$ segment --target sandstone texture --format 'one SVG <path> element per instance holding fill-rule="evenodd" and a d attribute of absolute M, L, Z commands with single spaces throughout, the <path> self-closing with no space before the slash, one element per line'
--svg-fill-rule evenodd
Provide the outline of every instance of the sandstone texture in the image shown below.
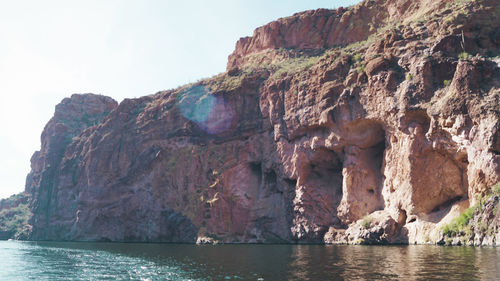
<path fill-rule="evenodd" d="M 206 243 L 426 243 L 439 241 L 442 227 L 476 202 L 478 197 L 488 195 L 500 178 L 500 8 L 497 1 L 367 0 L 353 7 L 302 12 L 258 28 L 252 37 L 242 38 L 229 58 L 226 72 L 194 84 L 136 99 L 127 99 L 118 104 L 110 98 L 90 94 L 73 96 L 62 101 L 42 134 L 42 148 L 32 157 L 32 170 L 27 179 L 26 191 L 32 194 L 32 240 L 196 242 Z"/>

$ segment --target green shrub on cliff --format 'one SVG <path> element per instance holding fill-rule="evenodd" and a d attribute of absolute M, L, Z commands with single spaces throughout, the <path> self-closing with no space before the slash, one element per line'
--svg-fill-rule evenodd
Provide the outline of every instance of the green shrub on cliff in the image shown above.
<path fill-rule="evenodd" d="M 321 57 L 319 56 L 312 56 L 310 57 L 304 56 L 293 58 L 276 63 L 270 65 L 270 69 L 274 71 L 270 78 L 273 79 L 277 79 L 286 75 L 290 75 L 298 72 L 302 72 L 307 70 L 317 63 Z"/>
<path fill-rule="evenodd" d="M 463 52 L 459 54 L 458 57 L 459 59 L 466 60 L 470 59 L 472 56 L 466 52 Z"/>
<path fill-rule="evenodd" d="M 482 212 L 483 208 L 486 201 L 493 196 L 500 196 L 500 182 L 491 187 L 491 191 L 489 195 L 485 197 L 480 198 L 478 203 L 473 206 L 466 209 L 460 216 L 441 228 L 444 236 L 453 237 L 463 235 L 463 234 L 468 235 L 471 231 L 471 227 L 469 223 L 473 218 L 476 211 Z M 489 226 L 482 226 L 478 225 L 479 229 L 484 232 Z M 493 212 L 496 213 L 496 211 Z"/>
<path fill-rule="evenodd" d="M 492 187 L 492 194 L 495 195 L 499 195 L 500 197 L 500 182 L 496 184 Z"/>
<path fill-rule="evenodd" d="M 372 221 L 372 217 L 368 215 L 364 216 L 361 222 L 361 226 L 365 229 L 369 229 L 371 227 Z"/>
<path fill-rule="evenodd" d="M 452 237 L 458 235 L 463 232 L 466 232 L 468 225 L 469 221 L 473 218 L 474 213 L 477 208 L 477 204 L 465 210 L 459 217 L 455 219 L 450 223 L 444 226 L 443 229 L 443 234 L 446 236 Z"/>

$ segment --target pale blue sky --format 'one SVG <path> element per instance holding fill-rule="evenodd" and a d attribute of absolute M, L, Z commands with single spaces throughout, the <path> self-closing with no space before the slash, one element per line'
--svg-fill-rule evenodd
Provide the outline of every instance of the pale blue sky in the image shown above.
<path fill-rule="evenodd" d="M 291 1 L 247 0 L 198 1 L 142 0 L 87 0 L 83 1 L 59 0 L 31 0 L 0 0 L 0 181 L 0 199 L 24 190 L 25 178 L 30 169 L 30 157 L 40 146 L 40 135 L 44 126 L 53 114 L 55 105 L 64 98 L 74 93 L 95 93 L 110 96 L 117 100 L 147 95 L 211 76 L 224 71 L 228 55 L 233 51 L 236 41 L 242 36 L 250 36 L 255 28 L 280 17 L 289 16 L 296 12 L 310 9 L 348 6 L 360 2 L 359 0 L 333 1 L 313 0 Z"/>

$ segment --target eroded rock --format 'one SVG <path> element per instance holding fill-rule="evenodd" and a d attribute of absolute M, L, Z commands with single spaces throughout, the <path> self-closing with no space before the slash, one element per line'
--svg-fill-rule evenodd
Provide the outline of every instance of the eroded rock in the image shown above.
<path fill-rule="evenodd" d="M 463 34 L 468 42 L 482 42 L 468 46 L 480 54 L 499 54 L 498 40 L 490 33 L 500 27 L 499 21 L 483 21 L 498 14 L 498 4 L 492 0 L 477 2 L 383 0 L 367 1 L 346 9 L 309 11 L 276 21 L 257 29 L 252 37 L 241 39 L 229 59 L 227 72 L 195 84 L 137 99 L 127 99 L 118 104 L 109 98 L 91 95 L 75 95 L 61 103 L 42 134 L 42 148 L 32 157 L 32 171 L 27 179 L 26 191 L 32 194 L 33 239 L 64 240 L 254 243 L 429 243 L 437 241 L 441 227 L 475 202 L 477 196 L 489 193 L 490 187 L 500 180 L 499 132 L 500 84 L 499 60 L 474 56 L 458 59 L 453 42 Z M 493 234 L 478 240 L 476 244 L 497 244 L 498 227 Z M 404 24 L 390 26 L 385 23 L 404 18 Z M 454 11 L 462 7 L 471 12 L 459 15 Z"/>

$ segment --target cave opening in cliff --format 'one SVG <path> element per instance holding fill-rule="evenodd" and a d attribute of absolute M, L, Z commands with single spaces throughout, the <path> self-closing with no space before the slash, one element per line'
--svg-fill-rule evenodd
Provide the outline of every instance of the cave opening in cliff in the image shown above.
<path fill-rule="evenodd" d="M 261 162 L 251 162 L 250 165 L 250 170 L 252 174 L 258 189 L 263 191 L 263 196 L 269 196 L 274 193 L 283 193 L 283 189 L 278 185 L 278 178 L 276 172 L 272 169 L 267 169 L 263 168 Z"/>
<path fill-rule="evenodd" d="M 297 184 L 297 180 L 295 179 L 293 179 L 285 178 L 284 181 L 290 188 L 295 188 Z"/>
<path fill-rule="evenodd" d="M 383 172 L 384 158 L 384 154 L 387 147 L 385 137 L 385 132 L 379 124 L 380 136 L 381 136 L 378 143 L 371 147 L 367 148 L 368 159 L 365 161 L 370 162 L 365 167 L 366 171 L 365 172 L 366 174 L 365 179 L 373 178 L 373 180 L 366 188 L 366 192 L 369 197 L 371 197 L 370 201 L 372 205 L 372 211 L 379 210 L 383 209 L 383 200 L 381 194 L 383 183 L 384 177 Z M 369 201 L 366 205 L 370 205 Z"/>
<path fill-rule="evenodd" d="M 256 180 L 258 186 L 260 186 L 262 182 L 262 178 L 263 174 L 262 169 L 262 164 L 259 162 L 253 162 L 251 163 L 250 164 L 250 169 L 252 174 Z"/>
<path fill-rule="evenodd" d="M 317 216 L 321 218 L 317 223 L 323 226 L 338 225 L 340 221 L 337 217 L 337 208 L 339 205 L 343 194 L 342 187 L 342 183 L 343 179 L 342 170 L 343 165 L 341 156 L 333 151 L 326 149 L 317 149 L 312 156 L 309 165 L 309 171 L 306 179 L 304 185 L 311 188 L 311 192 L 314 193 L 315 202 L 311 202 L 316 206 L 314 212 L 319 212 L 321 213 Z"/>
<path fill-rule="evenodd" d="M 274 170 L 268 170 L 270 171 L 266 171 L 263 175 L 263 182 L 265 187 L 271 192 L 283 193 L 282 192 L 282 191 L 278 189 L 277 180 L 277 176 Z"/>
<path fill-rule="evenodd" d="M 381 125 L 377 124 L 376 126 L 378 131 L 377 135 L 379 136 L 378 142 L 374 145 L 366 150 L 368 150 L 369 159 L 367 161 L 372 162 L 367 165 L 368 175 L 373 177 L 374 181 L 371 185 L 367 187 L 366 191 L 368 196 L 372 198 L 369 202 L 372 202 L 372 211 L 381 210 L 383 209 L 383 199 L 381 194 L 384 178 L 384 154 L 387 148 L 386 137 L 385 131 Z"/>
<path fill-rule="evenodd" d="M 455 155 L 436 150 L 429 150 L 421 155 L 420 157 L 411 162 L 412 166 L 411 168 L 415 177 L 411 178 L 412 188 L 412 199 L 417 212 L 429 214 L 434 214 L 430 220 L 436 222 L 442 218 L 452 206 L 463 200 L 468 199 L 468 192 L 467 167 L 468 163 L 466 153 L 459 154 L 458 160 Z"/>
<path fill-rule="evenodd" d="M 404 132 L 408 134 L 423 134 L 427 133 L 430 127 L 430 123 L 431 121 L 429 116 L 425 110 L 413 110 L 411 111 L 407 111 L 404 117 L 400 121 L 401 127 L 404 128 Z"/>
<path fill-rule="evenodd" d="M 384 154 L 387 147 L 385 130 L 379 122 L 372 120 L 362 120 L 351 123 L 348 129 L 348 145 L 344 147 L 343 152 L 342 187 L 342 199 L 337 209 L 338 215 L 343 224 L 348 224 L 361 218 L 375 211 L 383 209 L 384 205 L 383 199 L 381 194 L 384 178 Z"/>

